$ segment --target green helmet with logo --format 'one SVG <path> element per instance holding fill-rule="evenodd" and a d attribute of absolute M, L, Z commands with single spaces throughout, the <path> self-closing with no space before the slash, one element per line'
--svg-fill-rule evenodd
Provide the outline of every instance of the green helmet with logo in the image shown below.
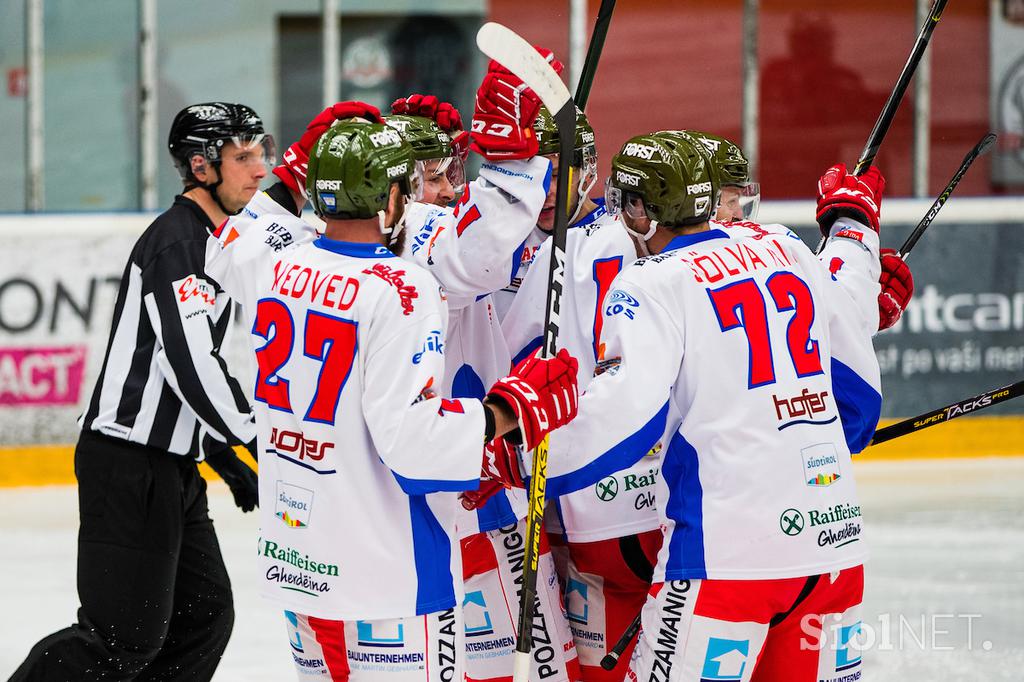
<path fill-rule="evenodd" d="M 585 162 L 591 161 L 596 164 L 596 148 L 594 131 L 583 111 L 577 107 L 573 161 L 571 166 L 583 168 Z M 538 155 L 558 154 L 559 150 L 560 140 L 555 120 L 549 110 L 543 104 L 539 110 L 534 126 L 539 148 Z"/>
<path fill-rule="evenodd" d="M 739 147 L 728 139 L 720 136 L 702 131 L 688 130 L 685 132 L 700 141 L 709 151 L 717 168 L 721 181 L 721 186 L 737 186 L 742 187 L 748 185 L 751 181 L 748 161 Z"/>
<path fill-rule="evenodd" d="M 659 131 L 630 138 L 612 160 L 607 195 L 610 213 L 622 210 L 635 198 L 642 199 L 647 217 L 666 227 L 678 227 L 698 224 L 710 219 L 717 202 L 718 182 L 708 153 L 696 139 L 681 131 Z"/>
<path fill-rule="evenodd" d="M 398 130 L 402 136 L 410 145 L 413 151 L 413 159 L 418 161 L 439 158 L 445 158 L 453 155 L 451 145 L 452 139 L 448 133 L 443 130 L 430 118 L 410 115 L 394 114 L 386 118 L 386 124 Z"/>
<path fill-rule="evenodd" d="M 308 164 L 306 188 L 317 214 L 323 218 L 348 219 L 361 219 L 370 218 L 387 209 L 391 184 L 398 182 L 404 195 L 411 192 L 410 176 L 414 169 L 412 148 L 393 127 L 357 119 L 349 119 L 337 123 L 321 136 L 311 152 Z"/>

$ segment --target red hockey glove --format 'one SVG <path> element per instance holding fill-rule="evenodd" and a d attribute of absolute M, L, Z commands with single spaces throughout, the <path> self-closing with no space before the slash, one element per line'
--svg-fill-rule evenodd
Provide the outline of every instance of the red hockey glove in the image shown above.
<path fill-rule="evenodd" d="M 896 255 L 896 251 L 892 249 L 881 249 L 881 263 L 882 269 L 879 281 L 881 285 L 881 290 L 878 297 L 879 315 L 880 320 L 878 330 L 882 331 L 891 327 L 898 321 L 912 298 L 914 288 L 913 277 L 909 267 L 903 259 Z"/>
<path fill-rule="evenodd" d="M 478 509 L 486 504 L 488 500 L 500 491 L 509 488 L 526 488 L 517 448 L 503 438 L 499 437 L 487 443 L 484 448 L 480 485 L 477 490 L 463 492 L 460 496 L 463 506 L 468 510 Z"/>
<path fill-rule="evenodd" d="M 291 190 L 307 197 L 305 186 L 309 154 L 317 140 L 337 121 L 349 118 L 362 118 L 377 123 L 383 123 L 379 110 L 371 105 L 361 102 L 350 101 L 337 103 L 326 108 L 311 121 L 298 141 L 289 146 L 282 156 L 281 164 L 274 168 L 272 172 Z"/>
<path fill-rule="evenodd" d="M 471 136 L 469 132 L 462 130 L 452 132 L 452 142 L 451 144 L 453 155 L 459 157 L 464 165 L 468 158 L 470 147 Z"/>
<path fill-rule="evenodd" d="M 405 114 L 430 118 L 434 120 L 442 130 L 450 133 L 463 130 L 464 126 L 458 110 L 450 103 L 441 101 L 434 95 L 411 94 L 407 97 L 395 100 L 392 105 L 392 114 Z"/>
<path fill-rule="evenodd" d="M 490 399 L 498 399 L 507 403 L 517 418 L 520 429 L 505 435 L 511 443 L 521 443 L 531 449 L 535 448 L 547 433 L 566 424 L 574 418 L 577 412 L 578 394 L 577 377 L 578 361 L 562 348 L 554 358 L 541 359 L 536 352 L 519 363 L 511 374 L 493 385 L 488 395 Z"/>
<path fill-rule="evenodd" d="M 471 135 L 471 148 L 485 158 L 492 161 L 530 158 L 537 153 L 538 143 L 532 127 L 541 103 L 540 98 L 517 77 L 500 64 L 492 60 L 487 73 L 477 92 Z M 538 52 L 548 60 L 557 73 L 561 73 L 563 67 L 550 50 L 536 48 Z"/>
<path fill-rule="evenodd" d="M 849 174 L 845 165 L 840 162 L 827 170 L 818 181 L 817 190 L 817 206 L 816 219 L 823 235 L 828 236 L 834 221 L 841 217 L 848 217 L 871 227 L 875 232 L 879 231 L 880 206 L 886 182 L 878 168 L 872 165 L 861 177 Z"/>
<path fill-rule="evenodd" d="M 478 490 L 463 491 L 459 496 L 462 506 L 468 511 L 472 511 L 481 508 L 495 495 L 507 488 L 502 483 L 492 480 L 481 480 Z"/>

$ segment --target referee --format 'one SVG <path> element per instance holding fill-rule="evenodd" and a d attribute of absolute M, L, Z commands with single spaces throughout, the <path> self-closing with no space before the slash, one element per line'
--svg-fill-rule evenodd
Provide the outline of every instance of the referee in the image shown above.
<path fill-rule="evenodd" d="M 239 507 L 250 512 L 257 503 L 256 474 L 228 448 L 242 443 L 255 455 L 255 429 L 250 407 L 219 353 L 231 320 L 232 301 L 203 272 L 207 235 L 252 198 L 273 162 L 273 142 L 255 111 L 244 105 L 217 102 L 188 106 L 172 122 L 168 147 L 185 185 L 182 195 L 146 229 L 134 247 L 122 277 L 104 363 L 85 415 L 75 454 L 80 513 L 77 582 L 81 605 L 76 623 L 39 641 L 10 681 L 107 680 L 211 680 L 228 641 L 234 620 L 231 586 L 208 511 L 205 481 L 198 474 L 197 459 L 203 456 L 227 482 Z"/>

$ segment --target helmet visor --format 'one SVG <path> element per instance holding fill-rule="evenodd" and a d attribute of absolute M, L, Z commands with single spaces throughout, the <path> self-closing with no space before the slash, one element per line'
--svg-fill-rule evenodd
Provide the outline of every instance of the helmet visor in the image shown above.
<path fill-rule="evenodd" d="M 729 185 L 723 186 L 720 193 L 716 219 L 721 222 L 744 221 L 751 221 L 756 218 L 760 196 L 759 183 L 751 183 L 745 186 Z"/>
<path fill-rule="evenodd" d="M 461 159 L 456 156 L 416 161 L 416 171 L 414 177 L 414 190 L 413 197 L 415 201 L 440 205 L 445 205 L 459 198 L 464 190 L 466 182 L 464 166 Z"/>
<path fill-rule="evenodd" d="M 611 184 L 611 178 L 607 178 L 605 185 L 605 211 L 614 217 L 624 214 L 630 218 L 636 220 L 641 219 L 647 216 L 643 198 L 640 194 L 632 191 L 623 191 Z"/>
<path fill-rule="evenodd" d="M 219 149 L 219 156 L 221 161 L 228 159 L 237 164 L 252 166 L 261 165 L 269 169 L 276 165 L 276 146 L 273 136 L 269 135 L 260 134 L 244 136 L 238 135 L 223 140 L 224 146 Z"/>

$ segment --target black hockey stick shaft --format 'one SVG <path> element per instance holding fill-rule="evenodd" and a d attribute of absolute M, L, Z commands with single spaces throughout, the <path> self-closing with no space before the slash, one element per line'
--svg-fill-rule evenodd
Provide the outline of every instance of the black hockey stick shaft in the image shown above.
<path fill-rule="evenodd" d="M 581 110 L 585 110 L 587 104 L 594 79 L 615 6 L 617 0 L 602 0 L 600 5 L 583 66 L 574 96 L 575 103 Z"/>
<path fill-rule="evenodd" d="M 568 189 L 572 173 L 572 157 L 575 140 L 575 104 L 570 100 L 553 115 L 559 134 L 559 170 L 556 187 L 555 216 L 549 272 L 548 292 L 541 357 L 553 357 L 557 352 L 557 339 L 559 331 L 559 315 L 564 283 L 565 250 L 568 225 Z M 546 435 L 534 452 L 527 520 L 523 578 L 518 627 L 517 653 L 529 655 L 532 649 L 532 634 L 537 592 L 536 588 L 541 536 L 546 499 L 545 491 L 547 474 L 548 440 Z M 525 682 L 518 673 L 514 682 Z"/>
<path fill-rule="evenodd" d="M 936 409 L 877 430 L 870 444 L 876 445 L 953 419 L 1024 395 L 1024 379 L 1010 385 L 995 389 Z"/>
<path fill-rule="evenodd" d="M 871 166 L 886 135 L 917 67 L 923 56 L 948 0 L 935 0 L 928 17 L 920 31 L 911 53 L 894 87 L 886 101 L 862 151 L 854 170 L 854 175 L 862 175 Z M 828 236 L 823 234 L 815 253 L 821 253 Z"/>
<path fill-rule="evenodd" d="M 641 627 L 641 613 L 638 613 L 633 620 L 620 637 L 609 653 L 604 656 L 600 663 L 601 667 L 606 671 L 610 671 L 614 669 L 623 653 L 630 643 L 637 635 Z"/>
<path fill-rule="evenodd" d="M 912 51 L 871 132 L 854 170 L 854 175 L 862 175 L 874 161 L 880 146 L 886 135 L 913 76 L 926 50 L 932 35 L 949 0 L 935 0 L 928 17 L 918 36 Z"/>
<path fill-rule="evenodd" d="M 988 132 L 972 149 L 964 158 L 958 169 L 943 191 L 938 197 L 925 215 L 905 241 L 898 251 L 898 255 L 905 260 L 917 242 L 931 224 L 941 209 L 975 160 L 989 149 L 996 139 L 996 135 Z"/>

